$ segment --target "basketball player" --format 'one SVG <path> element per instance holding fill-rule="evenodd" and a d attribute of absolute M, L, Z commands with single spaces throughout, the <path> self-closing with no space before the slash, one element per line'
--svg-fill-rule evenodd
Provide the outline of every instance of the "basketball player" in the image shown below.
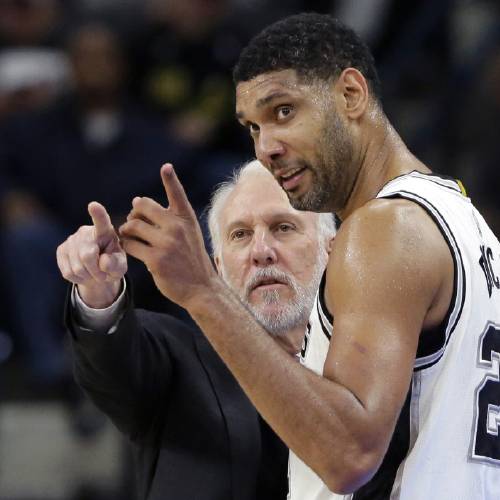
<path fill-rule="evenodd" d="M 95 224 L 82 227 L 57 249 L 58 262 L 64 277 L 75 285 L 66 311 L 77 380 L 97 405 L 133 443 L 137 468 L 138 498 L 146 500 L 219 500 L 229 498 L 240 500 L 273 500 L 286 498 L 288 450 L 257 414 L 236 381 L 200 331 L 167 315 L 133 309 L 130 282 L 125 286 L 126 257 L 103 206 L 93 202 L 88 208 Z M 256 160 L 242 168 L 214 193 L 209 214 L 209 226 L 215 262 L 224 279 L 292 359 L 297 359 L 317 288 L 327 261 L 329 244 L 334 232 L 332 215 L 301 212 L 292 209 L 285 194 L 267 170 Z"/>
<path fill-rule="evenodd" d="M 168 210 L 136 198 L 131 217 L 146 219 L 151 223 L 126 223 L 121 229 L 127 252 L 146 262 L 161 292 L 188 310 L 266 420 L 291 448 L 289 497 L 293 500 L 356 499 L 402 499 L 407 500 L 500 498 L 500 262 L 500 245 L 457 181 L 434 174 L 409 151 L 384 114 L 380 100 L 379 83 L 371 54 L 354 32 L 331 17 L 315 14 L 300 14 L 274 24 L 255 37 L 241 55 L 235 71 L 237 116 L 252 136 L 257 156 L 273 174 L 296 209 L 333 212 L 342 220 L 318 294 L 302 356 L 303 365 L 295 363 L 278 348 L 211 269 L 194 215 L 170 164 L 160 170 L 170 205 Z"/>

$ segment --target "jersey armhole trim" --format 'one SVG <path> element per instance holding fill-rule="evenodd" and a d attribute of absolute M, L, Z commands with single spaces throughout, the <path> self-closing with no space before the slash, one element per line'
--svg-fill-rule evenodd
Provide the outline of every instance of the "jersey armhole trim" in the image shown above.
<path fill-rule="evenodd" d="M 453 292 L 448 311 L 440 325 L 432 330 L 422 332 L 420 336 L 414 368 L 416 372 L 430 367 L 439 361 L 443 355 L 446 347 L 459 320 L 464 306 L 466 289 L 466 276 L 461 251 L 449 226 L 444 218 L 436 207 L 426 199 L 412 192 L 402 190 L 382 196 L 380 198 L 400 198 L 415 202 L 425 210 L 438 227 L 449 248 L 453 260 L 454 270 L 454 277 Z"/>
<path fill-rule="evenodd" d="M 465 197 L 465 189 L 460 181 L 452 177 L 440 174 L 434 172 L 426 173 L 415 170 L 396 176 L 384 185 L 378 192 L 376 197 L 387 198 L 388 196 L 381 195 L 382 192 L 390 190 L 393 185 L 398 183 L 401 180 L 405 178 L 410 178 L 423 180 L 434 183 L 439 186 L 450 190 Z"/>
<path fill-rule="evenodd" d="M 323 332 L 330 341 L 333 329 L 333 316 L 328 309 L 326 305 L 325 297 L 324 297 L 326 285 L 326 270 L 325 270 L 322 277 L 319 288 L 318 293 L 317 308 L 318 318 Z"/>

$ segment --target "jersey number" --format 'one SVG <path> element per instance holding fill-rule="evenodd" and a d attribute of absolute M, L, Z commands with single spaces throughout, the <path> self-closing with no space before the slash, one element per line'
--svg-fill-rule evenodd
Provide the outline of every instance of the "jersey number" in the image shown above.
<path fill-rule="evenodd" d="M 500 375 L 499 371 L 500 353 L 500 327 L 490 324 L 481 337 L 479 364 L 490 372 L 483 380 L 476 390 L 476 419 L 474 440 L 472 450 L 472 458 L 479 461 L 493 463 L 500 465 L 500 437 L 499 433 L 500 421 Z M 497 373 L 491 373 L 492 367 L 496 366 Z M 495 358 L 497 363 L 493 364 Z"/>

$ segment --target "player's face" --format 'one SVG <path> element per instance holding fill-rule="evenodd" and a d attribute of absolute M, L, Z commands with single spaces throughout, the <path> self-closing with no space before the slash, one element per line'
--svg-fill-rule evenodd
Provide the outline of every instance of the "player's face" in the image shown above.
<path fill-rule="evenodd" d="M 230 195 L 222 210 L 220 219 L 221 255 L 215 260 L 223 278 L 248 306 L 268 331 L 276 335 L 285 334 L 291 329 L 298 326 L 305 328 L 327 257 L 326 243 L 319 244 L 317 225 L 318 214 L 296 211 L 290 205 L 285 194 L 266 171 L 248 173 Z"/>
<path fill-rule="evenodd" d="M 349 196 L 348 181 L 348 172 L 353 153 L 352 142 L 347 129 L 335 107 L 332 86 L 326 82 L 307 84 L 300 81 L 292 69 L 262 74 L 247 82 L 242 82 L 237 85 L 236 111 L 239 121 L 248 128 L 253 139 L 257 158 L 269 169 L 287 194 L 292 205 L 295 209 L 327 212 L 341 210 L 345 205 Z"/>

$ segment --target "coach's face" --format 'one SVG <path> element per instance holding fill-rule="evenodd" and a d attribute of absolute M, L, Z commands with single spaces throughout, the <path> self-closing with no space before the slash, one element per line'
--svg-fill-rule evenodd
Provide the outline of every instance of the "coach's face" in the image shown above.
<path fill-rule="evenodd" d="M 327 241 L 320 245 L 317 224 L 318 215 L 308 212 L 298 212 L 291 207 L 286 196 L 266 170 L 259 172 L 247 172 L 241 179 L 226 201 L 221 211 L 219 222 L 221 253 L 214 259 L 223 278 L 249 307 L 257 318 L 271 334 L 280 335 L 297 326 L 305 327 L 327 258 Z"/>
<path fill-rule="evenodd" d="M 337 112 L 337 102 L 340 98 L 336 85 L 323 81 L 305 83 L 298 78 L 294 69 L 260 74 L 251 80 L 239 83 L 236 90 L 236 111 L 238 119 L 249 131 L 254 141 L 256 156 L 272 173 L 287 194 L 291 203 L 296 209 L 328 212 L 341 210 L 345 205 L 350 192 L 348 171 L 352 160 L 352 140 L 342 115 Z"/>

